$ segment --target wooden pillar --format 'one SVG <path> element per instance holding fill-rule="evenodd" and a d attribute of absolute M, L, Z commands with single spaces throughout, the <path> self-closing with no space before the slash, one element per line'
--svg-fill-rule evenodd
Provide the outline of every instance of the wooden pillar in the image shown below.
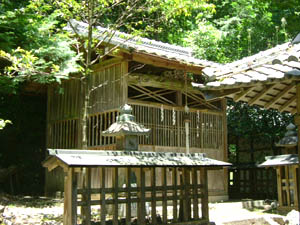
<path fill-rule="evenodd" d="M 113 225 L 118 225 L 118 168 L 116 167 L 114 168 L 113 169 L 113 185 L 114 191 L 113 198 L 114 202 L 113 207 Z"/>
<path fill-rule="evenodd" d="M 152 189 L 151 194 L 151 210 L 152 224 L 157 224 L 156 207 L 156 169 L 157 168 L 153 167 L 151 169 L 151 185 Z"/>
<path fill-rule="evenodd" d="M 177 169 L 175 166 L 172 170 L 172 175 L 173 191 L 173 222 L 177 222 L 178 220 L 178 215 L 177 217 L 178 212 L 177 207 L 177 187 L 178 189 L 177 184 Z"/>
<path fill-rule="evenodd" d="M 83 184 L 83 189 L 85 189 L 82 200 L 83 201 L 85 202 L 85 206 L 82 207 L 83 224 L 88 225 L 90 225 L 91 219 L 91 168 L 85 168 L 86 170 L 84 175 L 83 176 L 84 179 Z"/>
<path fill-rule="evenodd" d="M 289 168 L 288 166 L 284 166 L 285 176 L 285 186 L 286 190 L 287 202 L 287 206 L 291 206 L 290 186 L 289 172 Z"/>
<path fill-rule="evenodd" d="M 143 225 L 147 224 L 145 222 L 146 211 L 145 213 L 145 173 L 142 167 L 140 168 L 138 168 L 137 184 L 138 188 L 138 200 L 139 198 L 138 205 L 138 224 Z"/>
<path fill-rule="evenodd" d="M 101 170 L 101 200 L 100 198 L 101 204 L 101 225 L 106 225 L 106 212 L 105 195 L 105 190 L 106 178 L 106 174 L 105 167 L 102 167 Z"/>
<path fill-rule="evenodd" d="M 282 183 L 281 172 L 281 168 L 279 167 L 276 168 L 277 182 L 277 186 L 278 198 L 279 206 L 283 206 L 282 191 Z"/>
<path fill-rule="evenodd" d="M 223 151 L 223 161 L 227 162 L 228 160 L 228 143 L 227 126 L 227 117 L 226 113 L 227 107 L 227 101 L 224 97 L 222 100 L 222 104 L 223 120 L 223 144 L 224 142 Z M 224 168 L 223 170 L 224 180 L 224 184 L 225 192 L 228 196 L 228 168 Z"/>
<path fill-rule="evenodd" d="M 202 218 L 207 220 L 208 222 L 209 220 L 209 216 L 208 199 L 208 184 L 207 173 L 207 169 L 203 167 L 201 168 L 200 169 L 200 180 L 202 187 L 202 193 L 201 206 Z"/>
<path fill-rule="evenodd" d="M 198 189 L 197 184 L 198 186 L 197 179 L 198 181 L 197 172 L 197 168 L 193 168 L 192 171 L 192 176 L 193 192 L 193 218 L 197 220 L 198 218 L 199 220 L 199 216 L 198 201 Z"/>
<path fill-rule="evenodd" d="M 298 195 L 299 195 L 298 189 L 299 187 L 298 188 L 297 175 L 297 166 L 292 166 L 291 168 L 293 172 L 292 171 L 293 175 L 293 180 L 294 186 L 293 184 L 294 192 L 294 203 L 295 207 L 299 207 Z"/>
<path fill-rule="evenodd" d="M 164 224 L 167 224 L 167 186 L 166 188 L 167 184 L 167 178 L 166 167 L 162 167 L 164 168 L 161 168 L 162 174 L 161 172 L 162 186 L 163 187 L 162 194 L 163 203 L 162 206 L 162 220 Z"/>
<path fill-rule="evenodd" d="M 300 146 L 299 142 L 300 138 L 300 83 L 297 83 L 296 86 L 296 102 L 297 112 L 295 116 L 295 123 L 298 129 L 297 128 L 298 143 L 297 147 L 298 151 L 298 164 L 299 168 L 298 177 L 298 185 L 300 185 Z M 300 197 L 298 193 L 298 200 L 296 201 L 300 202 Z M 300 211 L 300 204 L 298 204 L 298 211 Z"/>
<path fill-rule="evenodd" d="M 66 174 L 65 173 L 64 192 L 64 207 L 63 224 L 66 225 L 72 225 L 77 224 L 77 185 L 75 176 L 73 168 L 68 168 L 68 170 Z"/>
<path fill-rule="evenodd" d="M 183 208 L 183 221 L 185 222 L 189 220 L 191 216 L 191 207 L 190 202 L 191 204 L 190 197 L 190 176 L 189 169 L 187 168 L 183 168 L 183 177 L 184 191 Z"/>
<path fill-rule="evenodd" d="M 121 77 L 122 77 L 121 81 L 122 95 L 122 105 L 126 104 L 128 100 L 128 77 L 129 73 L 128 68 L 128 61 L 123 61 L 121 65 L 122 65 L 122 73 Z"/>
<path fill-rule="evenodd" d="M 132 168 L 128 167 L 126 169 L 126 181 L 127 193 L 126 198 L 127 196 L 126 211 L 126 225 L 131 225 L 131 169 Z"/>

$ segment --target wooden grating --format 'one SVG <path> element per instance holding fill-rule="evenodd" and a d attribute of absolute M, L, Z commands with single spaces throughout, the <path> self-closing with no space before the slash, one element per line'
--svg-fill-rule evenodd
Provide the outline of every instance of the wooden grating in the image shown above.
<path fill-rule="evenodd" d="M 97 168 L 85 168 L 86 178 L 81 182 L 77 178 L 82 177 L 80 171 L 75 168 L 69 168 L 66 178 L 65 189 L 65 194 L 64 225 L 76 224 L 76 221 L 81 221 L 85 224 L 91 224 L 91 208 L 95 206 L 100 206 L 100 214 L 98 221 L 92 221 L 101 224 L 107 224 L 108 220 L 114 225 L 118 225 L 121 219 L 126 224 L 134 224 L 135 219 L 140 224 L 179 224 L 205 224 L 209 222 L 208 202 L 207 170 L 201 167 L 190 168 L 182 167 L 176 167 L 172 168 L 164 167 L 147 167 L 143 168 L 131 167 L 101 167 Z M 99 170 L 98 177 L 100 181 L 99 188 L 92 188 L 91 183 L 92 179 L 91 172 L 95 169 Z M 79 208 L 81 208 L 81 214 L 77 214 Z"/>

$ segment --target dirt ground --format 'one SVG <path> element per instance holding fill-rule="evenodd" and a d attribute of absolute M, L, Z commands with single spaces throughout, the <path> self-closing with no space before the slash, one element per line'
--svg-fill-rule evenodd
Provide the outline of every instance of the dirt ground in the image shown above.
<path fill-rule="evenodd" d="M 57 225 L 62 225 L 63 203 L 63 199 L 52 199 L 40 197 L 21 197 L 2 195 L 0 197 L 0 225 L 19 225 L 26 224 Z M 209 213 L 211 224 L 222 225 L 279 225 L 288 224 L 299 225 L 299 217 L 299 213 L 295 211 L 298 218 L 291 218 L 285 215 L 276 214 L 276 210 L 270 210 L 267 212 L 262 208 L 257 208 L 245 209 L 248 208 L 244 201 L 237 201 L 233 202 L 211 203 L 209 205 Z M 99 214 L 97 209 L 93 214 Z M 290 223 L 287 223 L 288 219 Z"/>

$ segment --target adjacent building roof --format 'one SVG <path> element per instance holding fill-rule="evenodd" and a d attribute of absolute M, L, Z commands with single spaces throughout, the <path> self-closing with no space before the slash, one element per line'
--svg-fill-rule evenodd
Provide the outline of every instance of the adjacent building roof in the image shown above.
<path fill-rule="evenodd" d="M 266 159 L 266 161 L 260 164 L 259 167 L 266 167 L 279 166 L 292 165 L 296 165 L 299 163 L 298 156 L 297 154 L 286 154 L 286 155 L 268 156 L 264 159 Z"/>
<path fill-rule="evenodd" d="M 264 107 L 268 109 L 271 108 L 279 110 L 281 112 L 287 112 L 296 113 L 296 95 L 295 80 L 300 80 L 300 44 L 285 43 L 272 48 L 249 57 L 244 58 L 240 60 L 217 67 L 204 68 L 202 73 L 208 77 L 208 82 L 204 85 L 192 84 L 195 86 L 206 92 L 210 95 L 210 98 L 223 97 L 227 96 L 237 101 L 242 101 L 247 102 L 251 105 L 256 105 Z"/>
<path fill-rule="evenodd" d="M 169 44 L 157 41 L 130 35 L 122 32 L 114 31 L 98 26 L 97 29 L 98 33 L 95 34 L 97 39 L 109 44 L 115 45 L 130 51 L 142 53 L 146 53 L 152 55 L 164 58 L 171 60 L 175 60 L 181 63 L 205 67 L 208 66 L 217 66 L 218 64 L 210 61 L 198 59 L 193 56 L 192 49 L 184 47 Z M 73 32 L 71 26 L 76 29 L 77 32 L 83 35 L 87 35 L 87 23 L 81 22 L 75 20 L 71 20 L 66 30 Z"/>
<path fill-rule="evenodd" d="M 232 165 L 226 162 L 216 160 L 206 157 L 206 155 L 202 153 L 194 153 L 190 154 L 180 153 L 151 152 L 131 151 L 125 151 L 79 150 L 73 150 L 49 149 L 50 156 L 43 164 L 44 167 L 48 167 L 48 169 L 52 169 L 59 165 L 69 167 L 93 167 L 106 166 L 110 167 L 115 166 L 129 166 L 136 167 L 145 166 L 150 167 L 154 166 L 163 167 L 195 167 L 193 166 L 202 167 L 224 167 Z"/>

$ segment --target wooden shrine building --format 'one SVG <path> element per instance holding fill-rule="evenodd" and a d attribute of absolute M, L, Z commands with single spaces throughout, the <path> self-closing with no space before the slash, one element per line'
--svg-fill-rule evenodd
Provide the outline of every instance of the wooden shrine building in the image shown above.
<path fill-rule="evenodd" d="M 276 146 L 283 148 L 283 155 L 269 156 L 266 157 L 266 161 L 258 165 L 261 167 L 273 167 L 276 169 L 277 179 L 277 183 L 278 201 L 279 205 L 278 209 L 284 211 L 289 211 L 293 209 L 298 210 L 299 206 L 299 201 L 298 197 L 300 192 L 299 191 L 300 183 L 298 179 L 299 169 L 299 161 L 297 153 L 298 151 L 297 147 L 298 141 L 297 133 L 293 124 L 291 124 L 287 127 L 287 131 L 285 135 L 279 142 Z"/>
<path fill-rule="evenodd" d="M 227 161 L 226 106 L 226 100 L 222 98 L 207 101 L 202 91 L 192 86 L 192 82 L 203 85 L 205 80 L 202 74 L 202 68 L 215 66 L 214 63 L 194 58 L 191 49 L 167 44 L 160 42 L 143 38 L 133 37 L 123 33 L 115 32 L 111 36 L 107 36 L 107 30 L 99 27 L 95 37 L 102 41 L 99 51 L 105 55 L 98 64 L 93 67 L 93 75 L 87 78 L 89 99 L 88 116 L 88 146 L 88 150 L 108 150 L 113 151 L 117 149 L 116 137 L 104 135 L 102 132 L 106 130 L 116 121 L 116 117 L 120 114 L 120 107 L 126 104 L 130 104 L 137 122 L 141 123 L 151 130 L 148 136 L 139 136 L 138 141 L 138 150 L 142 152 L 167 152 L 192 154 L 197 153 L 204 153 L 209 157 L 216 160 Z M 54 85 L 48 88 L 47 144 L 48 149 L 82 149 L 80 115 L 83 104 L 80 81 L 74 74 L 73 79 L 66 80 L 59 86 Z M 228 199 L 227 183 L 227 176 L 226 169 L 209 171 L 208 189 L 209 199 L 215 201 Z M 58 167 L 46 174 L 46 194 L 52 194 L 58 190 L 63 191 L 64 179 L 62 170 Z M 97 165 L 100 169 L 92 171 L 91 188 L 97 188 L 101 187 L 99 176 L 102 165 Z M 84 36 L 87 32 L 87 27 L 85 23 L 71 21 L 74 28 Z"/>

